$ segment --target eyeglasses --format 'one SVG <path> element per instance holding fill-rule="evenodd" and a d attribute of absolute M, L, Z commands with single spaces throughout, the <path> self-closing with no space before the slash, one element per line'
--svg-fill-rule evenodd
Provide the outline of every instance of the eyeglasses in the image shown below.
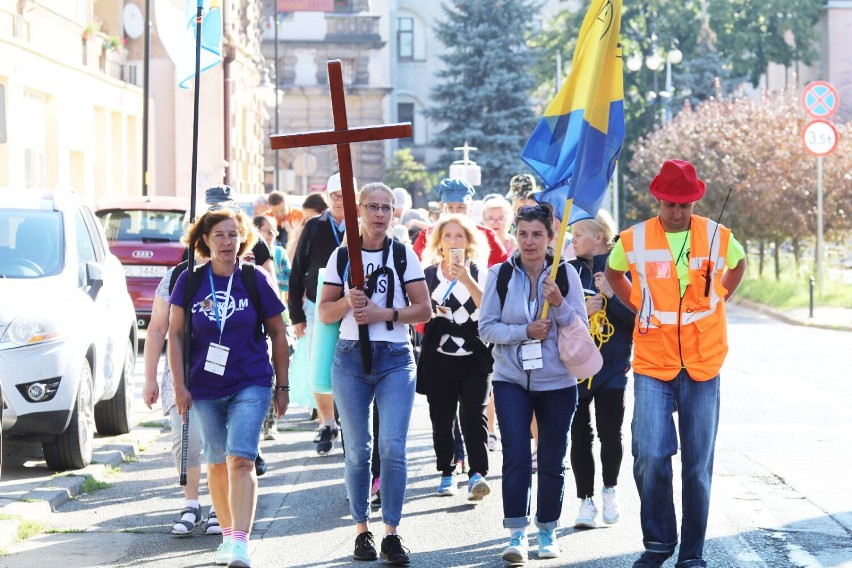
<path fill-rule="evenodd" d="M 390 214 L 393 210 L 393 206 L 386 204 L 369 203 L 367 204 L 360 204 L 364 207 L 372 214 L 376 214 L 380 211 L 385 214 Z"/>
<path fill-rule="evenodd" d="M 342 192 L 337 191 L 329 194 L 331 201 L 340 201 L 342 198 Z"/>
<path fill-rule="evenodd" d="M 488 223 L 503 223 L 507 220 L 505 216 L 489 216 L 484 218 L 484 221 Z"/>

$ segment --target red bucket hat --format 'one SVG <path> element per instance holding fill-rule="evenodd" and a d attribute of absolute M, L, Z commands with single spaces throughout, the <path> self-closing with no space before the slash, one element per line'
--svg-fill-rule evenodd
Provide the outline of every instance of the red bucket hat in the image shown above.
<path fill-rule="evenodd" d="M 705 183 L 697 178 L 696 170 L 689 161 L 673 159 L 665 161 L 659 173 L 650 184 L 650 193 L 656 198 L 673 203 L 690 203 L 700 200 L 705 192 Z"/>

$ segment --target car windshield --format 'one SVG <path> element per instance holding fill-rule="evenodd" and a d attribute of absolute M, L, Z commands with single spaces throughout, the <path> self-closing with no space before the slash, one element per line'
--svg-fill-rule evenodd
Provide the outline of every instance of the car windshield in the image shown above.
<path fill-rule="evenodd" d="M 119 210 L 105 210 L 97 212 L 105 231 L 107 240 L 113 242 L 131 241 L 154 242 L 179 242 L 183 232 L 183 226 L 184 212 L 167 210 L 140 210 L 123 209 Z"/>
<path fill-rule="evenodd" d="M 60 273 L 64 258 L 62 214 L 58 212 L 16 209 L 0 209 L 0 278 L 35 278 Z"/>

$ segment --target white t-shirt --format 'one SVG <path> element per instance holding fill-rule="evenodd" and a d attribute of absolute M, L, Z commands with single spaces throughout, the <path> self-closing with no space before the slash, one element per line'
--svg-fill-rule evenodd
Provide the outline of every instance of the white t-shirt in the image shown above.
<path fill-rule="evenodd" d="M 372 341 L 409 342 L 408 325 L 397 322 L 393 324 L 393 330 L 388 330 L 385 320 L 369 324 L 369 336 Z M 403 278 L 405 284 L 424 280 L 424 272 L 419 260 L 410 245 L 406 245 L 407 265 Z M 343 287 L 345 295 L 349 288 L 348 282 L 344 284 L 343 279 L 337 268 L 338 247 L 330 256 L 324 274 L 324 284 Z M 391 245 L 386 264 L 393 276 L 394 286 L 393 308 L 403 308 L 407 305 L 402 292 L 402 285 L 399 281 L 393 260 L 393 248 Z M 382 267 L 382 249 L 376 250 L 362 249 L 362 257 L 365 279 L 375 270 Z M 342 319 L 339 338 L 347 340 L 359 340 L 358 327 L 353 313 L 350 308 Z M 384 274 L 378 278 L 375 292 L 370 299 L 380 307 L 386 308 L 388 284 L 388 275 Z"/>

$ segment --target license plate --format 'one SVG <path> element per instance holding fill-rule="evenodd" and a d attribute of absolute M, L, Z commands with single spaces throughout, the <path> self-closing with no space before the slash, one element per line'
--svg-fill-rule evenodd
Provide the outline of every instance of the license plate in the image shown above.
<path fill-rule="evenodd" d="M 129 266 L 124 266 L 126 277 L 137 278 L 162 278 L 167 272 L 169 267 L 165 266 L 151 265 L 131 265 Z"/>

